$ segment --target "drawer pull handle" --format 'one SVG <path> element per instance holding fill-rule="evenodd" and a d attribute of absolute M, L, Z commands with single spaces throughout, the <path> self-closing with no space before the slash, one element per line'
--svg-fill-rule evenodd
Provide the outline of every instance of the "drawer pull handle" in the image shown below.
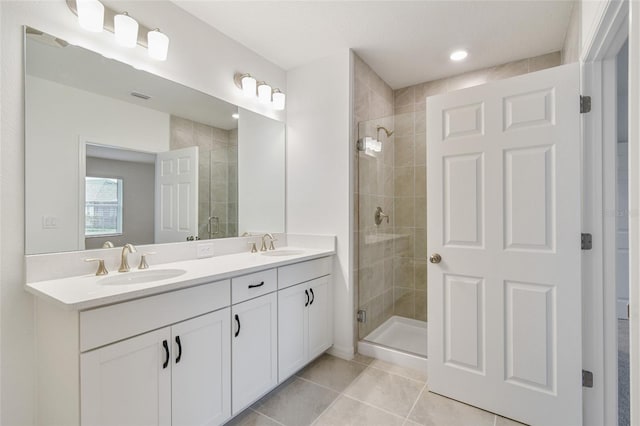
<path fill-rule="evenodd" d="M 308 290 L 305 290 L 306 300 L 305 306 L 306 308 L 309 304 L 310 300 L 310 298 Z"/>
<path fill-rule="evenodd" d="M 176 364 L 180 362 L 182 354 L 182 349 L 181 340 L 179 336 L 176 336 L 175 340 L 178 346 L 178 355 L 176 358 Z"/>
<path fill-rule="evenodd" d="M 264 285 L 264 281 L 263 281 L 258 284 L 249 285 L 248 287 L 249 289 L 256 288 L 260 287 Z"/>
<path fill-rule="evenodd" d="M 238 314 L 235 314 L 235 319 L 237 323 L 237 331 L 236 331 L 234 336 L 237 337 L 239 336 L 241 326 Z"/>
<path fill-rule="evenodd" d="M 315 299 L 315 295 L 314 294 L 313 289 L 309 289 L 309 290 L 311 294 L 312 298 L 309 304 L 312 305 Z"/>
<path fill-rule="evenodd" d="M 163 364 L 163 369 L 166 369 L 169 363 L 170 357 L 169 348 L 167 340 L 163 340 L 163 344 L 162 342 L 165 351 L 166 357 L 165 361 Z"/>

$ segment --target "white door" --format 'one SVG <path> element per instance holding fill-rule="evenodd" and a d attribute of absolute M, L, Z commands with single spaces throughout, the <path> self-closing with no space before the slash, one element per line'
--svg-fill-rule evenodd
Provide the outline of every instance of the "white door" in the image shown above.
<path fill-rule="evenodd" d="M 307 311 L 310 300 L 309 290 L 305 282 L 279 291 L 278 292 L 278 338 L 279 382 L 281 383 L 305 365 L 308 359 L 308 318 Z"/>
<path fill-rule="evenodd" d="M 581 425 L 581 338 L 580 209 L 579 71 L 576 63 L 433 97 L 427 98 L 428 253 L 441 255 L 441 262 L 428 264 L 429 390 L 532 425 Z"/>
<path fill-rule="evenodd" d="M 174 325 L 171 329 L 173 346 L 172 359 L 172 424 L 184 426 L 213 426 L 223 424 L 231 415 L 231 363 L 230 308 L 227 308 Z"/>
<path fill-rule="evenodd" d="M 169 328 L 165 328 L 80 354 L 81 372 L 81 424 L 95 426 L 156 425 L 171 425 L 171 383 L 170 336 Z"/>
<path fill-rule="evenodd" d="M 155 243 L 177 242 L 186 241 L 188 237 L 197 236 L 198 218 L 198 147 L 189 147 L 156 154 L 156 169 L 155 224 Z"/>
<path fill-rule="evenodd" d="M 277 371 L 277 296 L 275 292 L 232 306 L 232 313 L 232 411 L 234 415 L 239 412 L 275 386 L 278 380 Z"/>
<path fill-rule="evenodd" d="M 331 276 L 325 276 L 307 283 L 311 299 L 308 308 L 308 359 L 312 359 L 318 356 L 328 349 L 332 345 L 333 335 L 333 326 L 331 312 L 332 301 L 331 292 Z"/>

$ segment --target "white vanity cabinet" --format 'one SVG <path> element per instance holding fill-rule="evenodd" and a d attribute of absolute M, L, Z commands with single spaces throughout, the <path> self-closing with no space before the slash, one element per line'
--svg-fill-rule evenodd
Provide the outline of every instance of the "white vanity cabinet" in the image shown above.
<path fill-rule="evenodd" d="M 251 275 L 232 279 L 232 298 L 239 303 L 232 305 L 232 395 L 233 415 L 237 414 L 253 402 L 276 386 L 278 382 L 278 353 L 277 330 L 278 315 L 277 306 L 277 273 L 275 269 L 266 271 Z"/>
<path fill-rule="evenodd" d="M 279 286 L 284 288 L 278 292 L 278 330 L 279 382 L 282 382 L 330 347 L 333 341 L 332 302 L 331 271 L 331 264 L 326 258 L 279 268 Z M 297 281 L 305 281 L 298 284 L 290 284 Z"/>

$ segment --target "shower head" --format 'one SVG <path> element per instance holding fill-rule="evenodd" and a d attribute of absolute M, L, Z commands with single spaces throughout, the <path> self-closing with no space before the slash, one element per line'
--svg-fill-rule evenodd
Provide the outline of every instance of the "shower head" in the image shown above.
<path fill-rule="evenodd" d="M 380 130 L 384 130 L 384 133 L 385 131 L 387 137 L 389 137 L 395 132 L 392 130 L 390 130 L 383 126 L 378 125 L 376 128 L 376 131 L 379 133 Z"/>

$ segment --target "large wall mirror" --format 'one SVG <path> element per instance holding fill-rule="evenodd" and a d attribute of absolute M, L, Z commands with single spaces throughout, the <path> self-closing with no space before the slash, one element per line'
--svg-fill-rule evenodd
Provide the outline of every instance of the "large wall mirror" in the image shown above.
<path fill-rule="evenodd" d="M 26 27 L 25 32 L 25 134 L 26 141 L 25 198 L 26 254 L 33 254 L 92 249 L 107 245 L 146 244 L 235 237 L 247 232 L 284 232 L 285 127 L 283 123 L 240 108 L 211 96 L 68 43 L 51 35 Z"/>

